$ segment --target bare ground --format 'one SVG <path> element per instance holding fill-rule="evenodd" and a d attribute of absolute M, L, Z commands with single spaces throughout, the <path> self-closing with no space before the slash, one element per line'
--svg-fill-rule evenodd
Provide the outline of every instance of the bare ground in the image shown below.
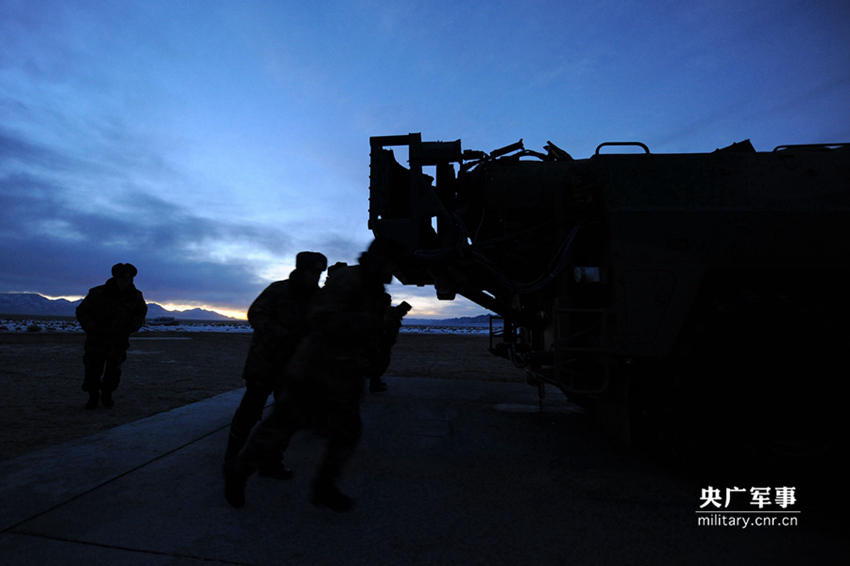
<path fill-rule="evenodd" d="M 88 395 L 81 390 L 83 375 L 82 359 L 84 335 L 52 332 L 28 333 L 0 333 L 0 461 L 12 459 L 30 452 L 89 435 L 242 387 L 241 371 L 250 341 L 250 334 L 241 333 L 181 332 L 146 333 L 132 337 L 121 383 L 115 394 L 115 406 L 110 409 L 84 410 Z M 507 381 L 524 381 L 524 373 L 505 361 L 488 353 L 489 337 L 479 335 L 441 335 L 401 334 L 386 376 Z"/>

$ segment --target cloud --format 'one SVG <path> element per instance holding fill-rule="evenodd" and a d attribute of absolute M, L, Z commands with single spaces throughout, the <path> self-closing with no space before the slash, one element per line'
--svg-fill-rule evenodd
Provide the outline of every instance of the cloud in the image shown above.
<path fill-rule="evenodd" d="M 491 150 L 524 137 L 527 147 L 539 147 L 550 138 L 579 158 L 605 140 L 641 139 L 655 151 L 707 151 L 750 136 L 761 150 L 782 143 L 843 140 L 847 131 L 847 9 L 838 1 L 816 7 L 781 2 L 772 10 L 730 2 L 671 8 L 672 3 L 605 3 L 566 12 L 544 5 L 430 6 L 420 2 L 382 3 L 371 1 L 320 9 L 308 4 L 282 7 L 272 3 L 218 4 L 213 8 L 153 1 L 141 7 L 105 2 L 0 2 L 0 290 L 30 290 L 56 295 L 80 293 L 105 278 L 112 263 L 131 260 L 140 267 L 139 285 L 151 296 L 165 300 L 248 304 L 269 281 L 287 276 L 298 250 L 321 250 L 332 261 L 354 262 L 372 238 L 367 229 L 368 136 L 419 132 L 427 139 L 463 139 L 465 148 Z M 431 295 L 432 289 L 411 289 L 412 295 Z"/>
<path fill-rule="evenodd" d="M 27 164 L 31 167 L 49 168 L 68 168 L 72 166 L 73 160 L 68 157 L 49 148 L 44 145 L 30 142 L 26 136 L 17 133 L 0 125 L 0 155 L 3 159 L 3 168 L 0 172 L 18 167 L 22 164 Z"/>
<path fill-rule="evenodd" d="M 404 286 L 394 281 L 394 283 L 388 286 L 386 291 L 392 296 L 392 303 L 397 305 L 402 301 L 406 301 L 414 307 L 409 316 L 413 318 L 450 318 L 481 315 L 490 312 L 462 296 L 457 296 L 453 301 L 438 300 L 434 287 L 424 287 Z"/>
<path fill-rule="evenodd" d="M 109 267 L 116 262 L 133 262 L 140 270 L 137 282 L 151 301 L 245 308 L 270 281 L 287 277 L 297 252 L 306 249 L 324 252 L 330 260 L 353 263 L 372 238 L 365 225 L 365 193 L 362 228 L 332 212 L 341 206 L 342 199 L 322 200 L 316 190 L 284 198 L 289 207 L 276 214 L 278 203 L 266 206 L 261 217 L 238 215 L 239 195 L 204 178 L 182 173 L 165 158 L 162 146 L 114 116 L 104 115 L 90 125 L 88 137 L 83 135 L 81 122 L 65 114 L 55 116 L 53 125 L 63 135 L 43 135 L 42 125 L 32 121 L 20 130 L 0 127 L 0 155 L 4 157 L 0 171 L 0 291 L 32 291 L 52 295 L 84 294 L 87 289 L 108 277 Z M 314 213 L 293 218 L 290 210 L 300 207 L 331 212 L 316 218 Z M 85 148 L 72 142 L 82 137 L 87 139 Z"/>
<path fill-rule="evenodd" d="M 212 220 L 154 194 L 145 192 L 125 178 L 124 189 L 93 191 L 75 189 L 75 184 L 81 180 L 95 186 L 104 176 L 103 169 L 90 170 L 74 158 L 6 131 L 0 131 L 0 149 L 6 159 L 0 176 L 0 289 L 7 291 L 30 290 L 52 295 L 79 294 L 108 276 L 110 265 L 119 262 L 133 262 L 140 270 L 139 283 L 144 282 L 153 295 L 161 300 L 231 304 L 241 296 L 248 303 L 263 283 L 258 274 L 260 265 L 294 253 L 292 239 L 282 227 L 256 225 L 249 222 Z"/>
<path fill-rule="evenodd" d="M 108 277 L 111 264 L 130 261 L 139 268 L 138 284 L 149 300 L 245 308 L 270 281 L 287 277 L 297 252 L 307 249 L 323 252 L 332 261 L 354 263 L 372 239 L 364 224 L 361 237 L 348 237 L 330 227 L 312 225 L 309 219 L 289 224 L 264 223 L 233 217 L 226 219 L 211 217 L 206 210 L 195 212 L 190 208 L 144 189 L 145 167 L 130 167 L 115 180 L 101 167 L 93 169 L 71 157 L 6 131 L 0 133 L 0 149 L 18 165 L 0 169 L 0 291 L 32 291 L 54 296 L 82 294 Z M 102 186 L 101 190 L 73 188 L 79 182 L 89 187 Z"/>

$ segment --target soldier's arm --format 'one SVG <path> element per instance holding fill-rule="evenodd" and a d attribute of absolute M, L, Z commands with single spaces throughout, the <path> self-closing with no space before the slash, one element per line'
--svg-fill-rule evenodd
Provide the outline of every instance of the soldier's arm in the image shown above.
<path fill-rule="evenodd" d="M 291 333 L 291 329 L 287 327 L 286 322 L 276 319 L 278 301 L 287 300 L 288 296 L 279 286 L 272 285 L 265 289 L 252 304 L 248 311 L 248 320 L 254 330 L 271 341 L 285 340 Z"/>
<path fill-rule="evenodd" d="M 136 303 L 134 307 L 133 317 L 131 321 L 131 332 L 137 332 L 145 323 L 145 319 L 148 309 L 142 293 L 138 291 Z"/>
<path fill-rule="evenodd" d="M 310 323 L 312 327 L 327 334 L 340 335 L 346 334 L 369 335 L 379 332 L 383 322 L 383 317 L 379 314 L 365 308 L 362 288 L 347 274 L 340 274 L 331 279 L 319 293 L 310 311 Z"/>
<path fill-rule="evenodd" d="M 90 332 L 96 329 L 95 304 L 99 294 L 96 289 L 90 289 L 89 292 L 80 304 L 76 307 L 75 314 L 77 319 L 82 329 L 86 332 Z"/>

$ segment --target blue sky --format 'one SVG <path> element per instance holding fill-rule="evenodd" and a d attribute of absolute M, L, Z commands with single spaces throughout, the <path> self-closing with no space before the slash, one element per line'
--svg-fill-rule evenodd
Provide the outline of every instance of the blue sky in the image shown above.
<path fill-rule="evenodd" d="M 369 136 L 422 132 L 424 140 L 461 140 L 464 148 L 488 151 L 523 139 L 527 148 L 540 150 L 548 139 L 577 158 L 586 157 L 603 141 L 639 140 L 656 153 L 707 152 L 747 138 L 762 152 L 783 143 L 850 142 L 850 4 L 846 0 L 804 1 L 487 1 L 157 1 L 0 1 L 0 292 L 36 292 L 51 296 L 79 296 L 108 277 L 111 264 L 130 261 L 140 268 L 136 283 L 148 300 L 182 308 L 198 306 L 241 314 L 268 282 L 288 276 L 298 250 L 323 251 L 331 261 L 354 261 L 372 238 L 367 228 Z M 392 287 L 394 299 L 412 302 L 416 315 L 460 316 L 485 312 L 467 301 L 437 303 L 432 289 Z"/>

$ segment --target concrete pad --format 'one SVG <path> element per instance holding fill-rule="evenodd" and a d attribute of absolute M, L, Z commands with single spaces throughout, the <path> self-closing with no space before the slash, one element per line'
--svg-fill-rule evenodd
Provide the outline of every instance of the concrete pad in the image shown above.
<path fill-rule="evenodd" d="M 232 414 L 244 392 L 244 388 L 83 438 L 0 463 L 0 530 L 5 531 L 17 523 L 68 501 L 151 462 L 160 457 L 229 425 Z"/>
<path fill-rule="evenodd" d="M 538 413 L 537 390 L 524 384 L 388 378 L 389 392 L 364 397 L 362 441 L 340 487 L 357 500 L 355 510 L 341 515 L 308 502 L 312 475 L 324 449 L 324 440 L 306 431 L 295 437 L 285 459 L 296 475 L 290 482 L 254 477 L 247 484 L 245 509 L 232 509 L 224 499 L 220 466 L 229 422 L 242 393 L 237 391 L 0 465 L 3 530 L 0 539 L 0 554 L 8 564 L 364 564 L 846 564 L 849 544 L 841 536 L 805 527 L 805 516 L 798 527 L 742 528 L 696 526 L 701 484 L 675 475 L 652 462 L 619 450 L 557 391 L 546 396 L 543 414 Z"/>

